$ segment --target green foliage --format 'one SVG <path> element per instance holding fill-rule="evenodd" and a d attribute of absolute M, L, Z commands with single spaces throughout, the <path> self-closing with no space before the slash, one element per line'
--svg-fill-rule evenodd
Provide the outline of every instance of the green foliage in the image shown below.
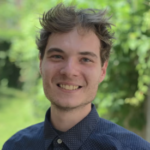
<path fill-rule="evenodd" d="M 142 105 L 146 98 L 148 89 L 148 85 L 150 84 L 150 69 L 149 65 L 150 61 L 149 57 L 150 51 L 150 26 L 147 25 L 150 24 L 150 20 L 149 3 L 147 6 L 146 1 L 141 0 L 139 1 L 118 1 L 114 3 L 110 3 L 110 10 L 113 14 L 112 20 L 116 25 L 115 31 L 116 39 L 113 48 L 113 52 L 109 61 L 109 66 L 106 79 L 100 86 L 98 96 L 97 96 L 100 100 L 99 107 L 100 109 L 104 108 L 110 112 L 111 116 L 105 118 L 113 118 L 111 119 L 118 118 L 114 121 L 122 125 L 130 113 L 130 120 L 129 124 L 133 126 L 132 127 L 140 129 L 144 126 L 145 122 L 143 119 L 145 120 L 144 114 L 138 111 L 137 110 L 138 107 L 140 111 L 143 109 Z M 124 109 L 129 111 L 128 113 L 124 113 Z M 136 114 L 131 111 L 136 110 Z M 104 104 L 104 106 L 101 107 L 101 104 Z M 136 118 L 139 122 L 135 121 Z"/>
<path fill-rule="evenodd" d="M 0 134 L 1 132 L 0 141 L 0 149 L 2 149 L 2 145 L 3 145 L 5 141 L 18 131 L 31 125 L 35 124 L 35 123 L 43 121 L 44 115 L 40 118 L 41 117 L 35 117 L 34 112 L 32 108 L 31 98 L 25 93 L 21 91 L 14 89 L 15 88 L 0 87 Z"/>
<path fill-rule="evenodd" d="M 32 102 L 34 106 L 34 115 L 39 118 L 43 116 L 44 113 L 45 115 L 45 111 L 50 107 L 50 103 L 49 100 L 47 100 L 44 94 L 42 86 L 42 81 L 43 80 L 39 79 L 37 84 L 35 88 L 34 87 L 34 92 L 32 92 L 37 94 L 35 95 L 33 95 L 32 98 Z"/>
<path fill-rule="evenodd" d="M 112 15 L 111 22 L 116 25 L 111 29 L 115 32 L 115 38 L 112 53 L 109 61 L 109 65 L 106 78 L 104 82 L 100 84 L 99 91 L 94 101 L 97 107 L 99 114 L 120 124 L 123 125 L 126 119 L 130 114 L 130 125 L 140 129 L 145 123 L 143 113 L 142 115 L 143 104 L 147 96 L 148 86 L 150 83 L 150 61 L 149 57 L 150 53 L 150 9 L 149 11 L 150 5 L 147 0 L 118 0 L 114 1 L 106 0 L 97 0 L 93 1 L 79 0 L 64 0 L 65 4 L 73 4 L 83 8 L 91 7 L 103 9 L 103 8 L 107 8 L 109 15 Z M 2 46 L 0 46 L 0 75 L 1 73 L 0 84 L 4 86 L 8 86 L 14 72 L 10 76 L 4 71 L 7 67 L 10 69 L 12 65 L 20 69 L 18 74 L 16 75 L 16 82 L 11 85 L 19 83 L 18 87 L 21 88 L 31 96 L 35 112 L 40 112 L 35 115 L 39 116 L 43 113 L 49 104 L 49 103 L 45 98 L 43 94 L 42 85 L 39 73 L 38 60 L 38 51 L 35 44 L 35 38 L 40 27 L 38 19 L 42 13 L 62 1 L 54 0 L 49 1 L 45 0 L 37 2 L 36 0 L 17 1 L 15 0 L 8 0 L 0 2 L 0 18 L 1 22 L 0 27 L 0 43 L 2 43 L 6 46 L 9 42 L 9 46 L 3 50 Z M 131 112 L 135 109 L 138 115 Z M 135 118 L 140 121 L 135 123 Z M 10 66 L 6 66 L 7 62 L 9 62 Z"/>

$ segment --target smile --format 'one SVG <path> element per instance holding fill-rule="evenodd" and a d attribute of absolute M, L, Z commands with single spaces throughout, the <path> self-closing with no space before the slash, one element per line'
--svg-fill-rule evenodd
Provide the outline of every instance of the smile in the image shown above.
<path fill-rule="evenodd" d="M 75 90 L 81 88 L 81 86 L 70 85 L 58 84 L 59 87 L 67 90 Z"/>

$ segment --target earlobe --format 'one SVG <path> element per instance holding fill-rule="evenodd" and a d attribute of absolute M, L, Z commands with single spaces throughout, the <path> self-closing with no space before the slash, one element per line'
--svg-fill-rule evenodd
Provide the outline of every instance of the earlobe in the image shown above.
<path fill-rule="evenodd" d="M 100 83 L 103 81 L 106 75 L 107 65 L 108 67 L 108 61 L 106 61 L 102 67 L 101 70 Z"/>
<path fill-rule="evenodd" d="M 39 69 L 41 77 L 42 76 L 42 72 L 41 65 L 41 61 L 40 59 Z"/>

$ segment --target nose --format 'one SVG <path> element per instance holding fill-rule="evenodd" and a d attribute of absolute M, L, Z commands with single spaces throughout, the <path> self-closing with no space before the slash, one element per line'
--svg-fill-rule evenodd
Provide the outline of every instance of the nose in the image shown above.
<path fill-rule="evenodd" d="M 60 74 L 65 75 L 69 77 L 74 77 L 79 75 L 79 66 L 77 62 L 75 60 L 71 59 L 69 60 L 65 61 L 67 62 L 63 62 L 64 64 L 62 66 L 61 71 L 60 69 Z"/>

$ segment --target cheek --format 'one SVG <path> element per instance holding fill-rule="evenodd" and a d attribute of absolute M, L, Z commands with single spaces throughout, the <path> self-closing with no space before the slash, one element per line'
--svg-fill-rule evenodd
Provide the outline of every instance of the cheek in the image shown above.
<path fill-rule="evenodd" d="M 96 86 L 98 86 L 100 82 L 101 74 L 101 72 L 97 69 L 86 69 L 88 70 L 84 70 L 83 74 L 84 74 L 86 81 L 89 85 L 90 83 L 92 87 L 93 85 L 93 87 Z"/>
<path fill-rule="evenodd" d="M 51 66 L 46 63 L 44 61 L 41 66 L 41 73 L 43 80 L 47 78 L 50 74 L 50 69 L 51 71 L 50 67 Z"/>
<path fill-rule="evenodd" d="M 59 74 L 61 66 L 59 65 L 54 64 L 50 63 L 46 63 L 42 65 L 42 78 L 45 79 L 49 80 L 53 78 L 55 78 L 55 76 L 57 76 Z"/>

